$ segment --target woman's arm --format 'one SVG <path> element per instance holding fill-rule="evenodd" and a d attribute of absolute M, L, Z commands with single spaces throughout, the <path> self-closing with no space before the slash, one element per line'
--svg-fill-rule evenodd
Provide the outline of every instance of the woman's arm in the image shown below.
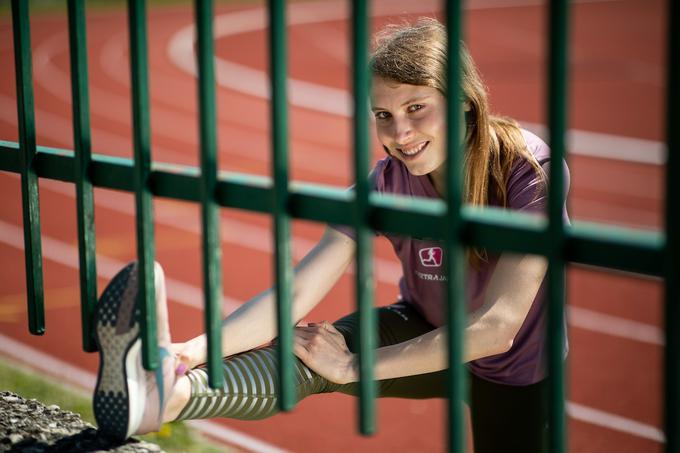
<path fill-rule="evenodd" d="M 292 306 L 292 319 L 297 323 L 318 304 L 342 275 L 354 256 L 355 242 L 346 235 L 328 227 L 320 242 L 301 260 L 294 270 Z M 225 357 L 258 347 L 274 338 L 277 332 L 275 295 L 273 289 L 269 289 L 248 301 L 224 319 L 223 324 L 222 353 Z M 206 335 L 202 334 L 177 347 L 181 362 L 191 368 L 206 361 Z"/>
<path fill-rule="evenodd" d="M 464 358 L 466 362 L 508 351 L 527 315 L 547 269 L 546 259 L 538 256 L 504 254 L 499 260 L 487 288 L 483 305 L 468 315 L 464 338 Z M 446 329 L 442 327 L 408 341 L 377 349 L 375 379 L 379 380 L 439 371 L 447 368 L 447 340 Z M 330 324 L 325 323 L 296 329 L 296 354 L 313 370 L 334 382 L 343 383 L 358 381 L 355 355 L 349 352 L 342 341 L 340 345 L 338 334 Z"/>

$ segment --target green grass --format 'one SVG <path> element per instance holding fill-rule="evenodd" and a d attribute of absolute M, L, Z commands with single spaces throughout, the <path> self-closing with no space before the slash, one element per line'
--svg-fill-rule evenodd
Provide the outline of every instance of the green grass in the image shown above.
<path fill-rule="evenodd" d="M 44 376 L 31 372 L 12 363 L 0 361 L 0 390 L 13 392 L 27 399 L 35 399 L 46 405 L 56 404 L 62 409 L 79 414 L 83 420 L 95 425 L 90 398 L 78 390 L 46 380 Z M 211 444 L 182 422 L 172 422 L 164 425 L 159 433 L 135 437 L 158 445 L 167 452 L 206 453 L 234 452 L 237 450 Z"/>
<path fill-rule="evenodd" d="M 65 13 L 67 9 L 67 0 L 31 0 L 30 5 L 30 13 L 45 14 L 64 12 Z M 86 11 L 118 10 L 124 11 L 127 4 L 127 0 L 86 0 Z M 159 8 L 184 4 L 191 8 L 194 2 L 190 0 L 147 0 L 147 4 L 149 8 Z M 214 0 L 215 6 L 224 5 L 250 5 L 265 4 L 264 0 Z M 11 14 L 11 1 L 7 0 L 0 0 L 0 16 Z"/>

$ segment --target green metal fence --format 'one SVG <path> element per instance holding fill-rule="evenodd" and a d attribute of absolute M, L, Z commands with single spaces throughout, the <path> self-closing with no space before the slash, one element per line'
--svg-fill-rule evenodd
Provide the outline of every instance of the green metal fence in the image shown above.
<path fill-rule="evenodd" d="M 445 241 L 449 256 L 448 301 L 450 383 L 449 390 L 449 450 L 463 452 L 466 444 L 461 402 L 467 389 L 462 364 L 462 334 L 464 322 L 464 247 L 545 255 L 549 260 L 549 371 L 552 377 L 550 396 L 551 418 L 550 452 L 566 452 L 565 373 L 562 357 L 565 263 L 573 262 L 661 277 L 665 280 L 666 334 L 665 373 L 665 427 L 667 452 L 680 452 L 680 228 L 680 184 L 673 176 L 680 171 L 680 91 L 675 81 L 680 79 L 680 5 L 669 1 L 666 215 L 665 234 L 586 224 L 564 226 L 560 212 L 565 197 L 561 172 L 552 172 L 549 193 L 549 213 L 546 221 L 496 209 L 476 210 L 462 205 L 462 159 L 457 148 L 459 128 L 449 126 L 448 199 L 420 201 L 371 193 L 368 178 L 370 147 L 366 106 L 370 80 L 367 68 L 369 25 L 369 1 L 352 0 L 355 179 L 355 193 L 306 184 L 290 186 L 287 161 L 286 24 L 284 0 L 269 0 L 273 142 L 272 180 L 244 174 L 219 174 L 217 168 L 215 81 L 213 62 L 212 1 L 196 0 L 199 116 L 201 169 L 151 162 L 145 1 L 128 2 L 134 135 L 134 160 L 92 154 L 90 137 L 84 0 L 68 0 L 75 151 L 36 146 L 28 1 L 12 0 L 19 135 L 19 143 L 0 141 L 0 170 L 21 174 L 29 324 L 29 332 L 40 335 L 45 331 L 38 177 L 75 183 L 77 194 L 83 349 L 94 351 L 90 321 L 97 292 L 93 203 L 93 186 L 135 193 L 138 254 L 140 265 L 144 366 L 150 370 L 158 366 L 154 304 L 153 263 L 154 257 L 153 196 L 201 203 L 203 260 L 210 385 L 221 386 L 220 369 L 221 255 L 218 214 L 221 206 L 270 214 L 274 217 L 276 292 L 278 308 L 281 410 L 290 410 L 294 405 L 291 302 L 290 218 L 349 225 L 357 230 L 356 298 L 360 315 L 360 431 L 366 435 L 375 431 L 375 384 L 373 380 L 375 337 L 371 238 L 373 230 L 435 238 Z M 561 161 L 565 154 L 569 7 L 566 0 L 552 0 L 549 6 L 548 118 L 553 161 Z M 457 48 L 463 24 L 462 1 L 446 1 L 446 16 L 450 49 Z M 451 57 L 448 64 L 448 87 L 458 87 L 459 61 Z M 450 124 L 456 125 L 460 106 L 450 102 L 447 113 Z"/>

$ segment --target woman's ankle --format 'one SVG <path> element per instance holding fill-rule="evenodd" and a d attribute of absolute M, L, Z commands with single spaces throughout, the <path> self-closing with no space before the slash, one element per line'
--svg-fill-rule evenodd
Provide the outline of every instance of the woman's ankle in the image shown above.
<path fill-rule="evenodd" d="M 163 416 L 163 421 L 164 423 L 176 420 L 179 415 L 188 403 L 191 395 L 191 384 L 189 378 L 185 375 L 179 377 L 175 383 L 171 396 L 166 405 Z"/>

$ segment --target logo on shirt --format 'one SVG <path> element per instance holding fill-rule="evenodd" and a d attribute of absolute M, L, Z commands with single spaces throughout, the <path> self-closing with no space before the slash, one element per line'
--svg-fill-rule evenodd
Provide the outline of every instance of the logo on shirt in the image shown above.
<path fill-rule="evenodd" d="M 440 267 L 442 263 L 442 259 L 443 253 L 442 248 L 438 247 L 430 247 L 430 248 L 419 249 L 419 257 L 421 262 L 423 266 L 428 267 Z"/>

